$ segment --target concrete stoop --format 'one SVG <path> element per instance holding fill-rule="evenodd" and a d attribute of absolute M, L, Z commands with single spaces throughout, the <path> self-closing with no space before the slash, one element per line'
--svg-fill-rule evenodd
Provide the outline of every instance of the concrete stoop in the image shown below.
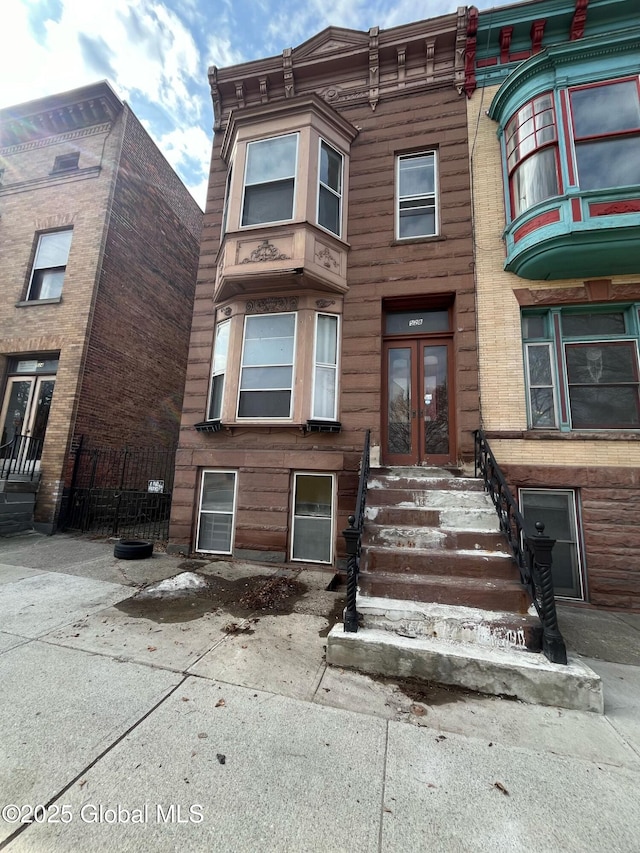
<path fill-rule="evenodd" d="M 416 679 L 461 687 L 482 693 L 518 699 L 526 703 L 553 706 L 602 714 L 605 710 L 601 678 L 577 658 L 570 658 L 567 666 L 551 664 L 542 653 L 506 648 L 492 648 L 476 643 L 466 643 L 424 636 L 408 637 L 379 628 L 362 628 L 356 633 L 346 633 L 341 623 L 330 630 L 327 641 L 327 663 L 376 675 Z"/>
<path fill-rule="evenodd" d="M 358 596 L 356 605 L 362 627 L 389 631 L 403 637 L 436 639 L 475 644 L 494 649 L 540 650 L 542 646 L 542 626 L 536 613 L 517 614 L 509 611 L 495 611 L 471 607 L 363 596 Z"/>
<path fill-rule="evenodd" d="M 341 624 L 334 627 L 327 638 L 327 663 L 390 677 L 408 677 L 462 687 L 483 693 L 513 697 L 525 702 L 604 713 L 601 679 L 580 661 L 573 659 L 568 666 L 552 665 L 541 652 L 542 628 L 499 526 L 495 509 L 480 480 L 436 468 L 389 468 L 370 471 L 356 608 L 362 628 L 356 633 L 345 633 Z"/>

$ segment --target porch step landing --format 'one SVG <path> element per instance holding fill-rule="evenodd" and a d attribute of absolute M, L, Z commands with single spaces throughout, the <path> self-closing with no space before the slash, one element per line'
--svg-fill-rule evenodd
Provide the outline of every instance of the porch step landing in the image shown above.
<path fill-rule="evenodd" d="M 502 648 L 492 648 L 474 643 L 463 643 L 439 638 L 407 637 L 381 629 L 365 628 L 355 633 L 345 633 L 341 624 L 336 624 L 328 635 L 327 662 L 332 665 L 355 669 L 370 674 L 421 680 L 459 686 L 482 693 L 519 699 L 523 702 L 600 713 L 604 713 L 602 684 L 599 676 L 577 658 L 570 658 L 566 666 L 552 664 L 540 653 L 530 653 Z"/>
<path fill-rule="evenodd" d="M 572 660 L 568 666 L 553 665 L 541 654 L 542 626 L 520 581 L 519 572 L 500 529 L 495 510 L 479 479 L 455 475 L 451 471 L 434 468 L 372 469 L 368 485 L 357 604 L 361 628 L 355 633 L 345 633 L 340 623 L 328 634 L 327 663 L 391 677 L 411 677 L 519 699 L 531 703 L 603 712 L 602 686 L 599 677 L 579 660 Z"/>

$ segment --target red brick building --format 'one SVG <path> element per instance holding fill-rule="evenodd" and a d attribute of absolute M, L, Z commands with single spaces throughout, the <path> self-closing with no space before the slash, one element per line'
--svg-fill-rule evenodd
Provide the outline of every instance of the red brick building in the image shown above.
<path fill-rule="evenodd" d="M 473 457 L 473 431 L 479 424 L 478 381 L 464 70 L 465 11 L 460 16 L 449 15 L 387 30 L 362 32 L 331 27 L 283 55 L 209 72 L 216 121 L 207 209 L 204 223 L 173 504 L 170 548 L 250 558 L 336 565 L 343 551 L 341 533 L 354 506 L 358 467 L 367 428 L 371 430 L 373 465 L 451 465 Z"/>
<path fill-rule="evenodd" d="M 183 388 L 202 218 L 202 212 L 127 105 L 120 100 L 106 81 L 0 111 L 0 295 L 0 373 L 3 385 L 0 425 L 4 447 L 18 434 L 32 439 L 40 479 L 35 511 L 36 527 L 49 532 L 55 528 L 68 469 L 69 450 L 81 435 L 91 445 L 172 447 L 176 442 Z M 4 530 L 16 529 L 9 511 L 4 516 Z"/>

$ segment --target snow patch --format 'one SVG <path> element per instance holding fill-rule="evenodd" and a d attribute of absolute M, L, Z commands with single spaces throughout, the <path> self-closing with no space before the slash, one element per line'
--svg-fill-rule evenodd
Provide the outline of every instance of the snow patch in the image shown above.
<path fill-rule="evenodd" d="M 141 594 L 148 596 L 159 596 L 165 594 L 172 594 L 203 589 L 207 587 L 207 582 L 205 578 L 192 572 L 184 572 L 180 574 L 151 585 L 145 588 Z"/>

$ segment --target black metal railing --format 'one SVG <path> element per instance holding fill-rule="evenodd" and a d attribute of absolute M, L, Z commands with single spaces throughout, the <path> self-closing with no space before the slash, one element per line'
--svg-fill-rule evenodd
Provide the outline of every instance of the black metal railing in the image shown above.
<path fill-rule="evenodd" d="M 60 516 L 60 528 L 105 535 L 133 537 L 161 540 L 168 537 L 176 448 L 132 448 L 86 447 L 81 440 L 72 452 L 73 468 L 70 487 L 65 489 Z"/>
<path fill-rule="evenodd" d="M 347 557 L 347 588 L 346 605 L 344 617 L 344 632 L 358 632 L 358 614 L 356 608 L 356 598 L 360 563 L 361 541 L 364 523 L 366 499 L 366 493 L 370 464 L 370 429 L 365 432 L 365 441 L 360 466 L 359 481 L 355 514 L 348 517 L 350 527 L 342 531 L 345 538 Z"/>
<path fill-rule="evenodd" d="M 42 453 L 43 439 L 18 434 L 14 436 L 12 440 L 0 446 L 0 479 L 8 480 L 12 475 L 33 480 L 36 473 L 39 469 L 39 462 Z"/>
<path fill-rule="evenodd" d="M 552 563 L 552 550 L 556 540 L 544 535 L 544 525 L 540 522 L 533 524 L 525 519 L 520 511 L 482 430 L 475 430 L 475 474 L 483 476 L 485 488 L 491 498 L 497 513 L 501 530 L 508 540 L 510 547 L 519 569 L 522 583 L 528 591 L 539 615 L 543 631 L 543 653 L 552 663 L 567 664 L 566 647 L 558 626 L 551 567 Z"/>

